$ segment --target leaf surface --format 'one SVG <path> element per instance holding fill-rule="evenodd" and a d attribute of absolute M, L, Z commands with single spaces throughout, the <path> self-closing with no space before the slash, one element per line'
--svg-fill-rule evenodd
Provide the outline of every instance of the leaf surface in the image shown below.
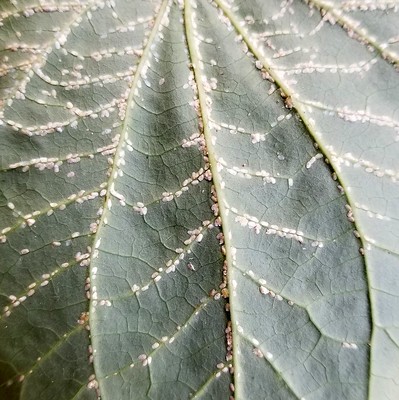
<path fill-rule="evenodd" d="M 395 399 L 398 394 L 398 198 L 398 146 L 397 41 L 393 27 L 398 18 L 396 5 L 316 0 L 312 5 L 299 1 L 124 1 L 61 1 L 44 4 L 26 0 L 0 3 L 1 30 L 0 37 L 1 160 L 0 171 L 0 308 L 0 394 L 7 399 L 114 399 L 209 398 L 334 399 Z"/>

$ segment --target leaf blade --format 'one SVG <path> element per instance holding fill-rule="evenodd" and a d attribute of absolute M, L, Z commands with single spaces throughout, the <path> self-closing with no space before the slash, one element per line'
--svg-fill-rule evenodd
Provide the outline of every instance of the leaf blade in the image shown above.
<path fill-rule="evenodd" d="M 62 392 L 62 398 L 96 398 L 100 386 L 102 398 L 172 398 L 220 398 L 234 390 L 237 398 L 368 398 L 395 398 L 398 349 L 396 334 L 397 284 L 397 137 L 395 71 L 386 59 L 396 61 L 395 42 L 389 27 L 397 17 L 396 11 L 384 12 L 317 0 L 321 13 L 305 3 L 196 1 L 174 2 L 71 2 L 46 9 L 26 0 L 18 11 L 10 2 L 1 5 L 0 17 L 7 23 L 0 36 L 5 48 L 0 87 L 2 130 L 0 248 L 5 264 L 1 266 L 1 393 L 11 398 L 52 398 Z M 364 44 L 352 39 L 346 25 L 354 25 L 356 39 L 367 40 L 379 53 L 369 53 Z M 359 242 L 353 235 L 353 219 L 364 248 L 365 261 L 358 252 Z M 34 44 L 42 40 L 52 49 L 35 54 Z M 377 14 L 387 22 L 385 30 L 373 23 Z M 39 19 L 50 29 L 45 33 L 36 29 Z M 278 85 L 290 96 L 282 102 Z M 372 310 L 372 332 L 371 353 L 368 345 Z M 344 195 L 329 176 L 339 179 Z M 92 296 L 89 322 L 87 293 Z M 334 170 L 323 162 L 326 156 Z"/>

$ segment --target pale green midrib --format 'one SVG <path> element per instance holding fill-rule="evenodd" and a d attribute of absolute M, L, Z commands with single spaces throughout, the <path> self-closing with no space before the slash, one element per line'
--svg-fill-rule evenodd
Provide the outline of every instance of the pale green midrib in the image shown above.
<path fill-rule="evenodd" d="M 328 159 L 330 164 L 336 173 L 341 184 L 345 188 L 344 181 L 332 161 L 328 151 L 315 134 L 311 127 L 307 115 L 302 108 L 300 102 L 296 102 L 288 85 L 284 84 L 278 75 L 274 73 L 273 69 L 269 64 L 266 59 L 256 48 L 252 43 L 245 30 L 243 30 L 237 20 L 235 14 L 228 9 L 221 0 L 214 0 L 214 2 L 222 11 L 229 20 L 234 28 L 242 37 L 248 48 L 257 60 L 261 61 L 262 65 L 266 68 L 268 72 L 275 82 L 287 95 L 292 97 L 293 107 L 301 118 L 306 128 L 319 147 L 319 151 L 323 153 Z M 369 273 L 369 269 L 372 269 L 368 262 L 367 250 L 364 256 L 365 270 L 368 287 L 368 294 L 370 306 L 370 316 L 371 334 L 370 345 L 371 347 L 370 354 L 369 374 L 371 378 L 372 353 L 374 332 L 374 319 L 373 317 L 375 312 L 374 307 L 375 301 L 372 290 L 371 279 Z M 355 218 L 354 226 L 360 235 L 359 241 L 360 240 L 364 249 L 366 244 L 365 236 L 360 227 L 356 224 L 357 219 Z M 356 214 L 355 208 L 350 198 L 345 193 L 346 200 L 351 207 L 355 216 Z M 370 391 L 372 380 L 370 377 L 368 391 Z"/>
<path fill-rule="evenodd" d="M 215 157 L 215 150 L 211 138 L 211 133 L 209 130 L 209 117 L 206 110 L 206 94 L 201 82 L 202 82 L 199 72 L 199 58 L 195 51 L 195 45 L 193 42 L 194 33 L 191 24 L 192 12 L 190 4 L 190 0 L 184 0 L 184 18 L 185 32 L 188 48 L 189 57 L 193 66 L 194 77 L 197 87 L 200 112 L 202 118 L 204 135 L 207 149 L 210 168 L 212 172 L 212 178 L 218 201 L 219 212 L 222 222 L 222 232 L 230 232 L 227 218 L 223 218 L 223 215 L 227 215 L 226 208 L 223 200 L 223 191 L 220 180 L 219 174 L 217 170 L 217 161 Z M 231 287 L 231 276 L 229 270 L 233 265 L 229 235 L 225 233 L 224 238 L 224 244 L 226 251 L 225 256 L 228 268 L 227 277 L 227 288 Z M 233 356 L 232 363 L 234 367 L 233 385 L 236 379 L 239 369 L 238 363 L 235 362 L 235 355 L 238 350 L 235 344 L 234 337 L 238 334 L 235 324 L 231 323 L 233 341 L 232 346 L 232 354 Z M 234 321 L 234 308 L 229 299 L 230 307 L 230 318 Z M 237 399 L 237 387 L 236 387 L 235 395 Z"/>
<path fill-rule="evenodd" d="M 40 67 L 46 64 L 47 60 L 47 52 L 45 51 L 42 53 L 36 54 L 28 63 L 30 67 L 27 72 L 23 70 L 24 77 L 16 82 L 19 82 L 10 89 L 10 95 L 1 99 L 3 103 L 3 106 L 0 106 L 0 112 L 4 110 L 7 105 L 7 101 L 14 98 L 17 92 L 21 86 L 24 81 L 29 77 L 29 71 L 40 62 Z M 86 6 L 82 8 L 80 12 L 74 11 L 70 11 L 76 13 L 76 16 L 67 24 L 63 27 L 62 31 L 64 31 L 68 28 L 72 27 L 74 23 L 75 23 L 94 5 L 93 1 L 88 0 Z M 45 49 L 49 47 L 54 48 L 54 45 L 57 40 L 54 34 L 53 40 L 50 40 L 45 44 L 41 46 Z M 67 36 L 67 38 L 72 31 L 71 29 Z M 21 10 L 20 12 L 25 10 Z"/>
<path fill-rule="evenodd" d="M 376 50 L 383 60 L 387 62 L 389 65 L 393 66 L 398 63 L 399 60 L 390 52 L 385 51 L 376 40 L 362 32 L 357 26 L 353 25 L 349 19 L 345 16 L 344 12 L 339 13 L 331 6 L 322 0 L 312 0 L 311 3 L 321 10 L 324 10 L 333 15 L 337 22 L 345 31 L 347 33 L 344 27 L 346 25 L 360 38 L 366 42 L 370 45 Z M 352 40 L 354 40 L 354 38 L 347 36 Z"/>
<path fill-rule="evenodd" d="M 104 221 L 109 210 L 107 206 L 108 200 L 111 200 L 113 196 L 110 192 L 112 184 L 116 180 L 115 176 L 118 166 L 118 162 L 123 146 L 128 128 L 128 123 L 132 108 L 132 106 L 135 102 L 134 97 L 134 93 L 138 83 L 141 79 L 141 72 L 147 60 L 148 55 L 151 53 L 151 46 L 156 38 L 170 0 L 163 0 L 162 4 L 159 10 L 149 37 L 145 42 L 145 47 L 137 67 L 130 89 L 129 95 L 126 101 L 126 111 L 122 126 L 118 145 L 115 152 L 113 165 L 108 182 L 106 195 L 104 197 L 104 208 L 97 231 L 94 237 L 93 243 L 96 243 L 100 236 L 101 231 L 104 225 Z M 90 332 L 95 332 L 94 315 L 94 308 L 92 298 L 89 299 L 89 320 Z M 89 271 L 89 275 L 91 280 L 91 284 L 94 285 L 92 270 L 95 263 L 93 257 L 95 249 L 94 245 L 90 257 L 91 261 Z M 92 345 L 94 355 L 94 349 L 98 350 L 96 343 L 96 336 L 91 333 L 90 338 Z M 97 377 L 96 366 L 97 364 L 96 357 L 94 357 L 93 366 L 94 372 Z M 101 387 L 102 383 L 101 379 L 98 379 L 99 391 L 101 394 Z M 101 400 L 106 400 L 103 396 Z"/>

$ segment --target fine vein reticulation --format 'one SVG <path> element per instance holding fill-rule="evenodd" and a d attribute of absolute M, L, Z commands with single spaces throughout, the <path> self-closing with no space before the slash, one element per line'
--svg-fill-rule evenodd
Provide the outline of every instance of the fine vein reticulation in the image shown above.
<path fill-rule="evenodd" d="M 0 4 L 0 396 L 9 399 L 246 399 L 397 399 L 399 391 L 398 286 L 399 121 L 397 115 L 398 5 L 394 2 L 262 0 L 142 0 L 7 0 Z"/>

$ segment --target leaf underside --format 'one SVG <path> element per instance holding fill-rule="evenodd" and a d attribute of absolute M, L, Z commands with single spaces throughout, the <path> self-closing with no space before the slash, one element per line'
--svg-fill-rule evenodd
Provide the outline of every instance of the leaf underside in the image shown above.
<path fill-rule="evenodd" d="M 0 397 L 7 399 L 229 399 L 396 399 L 399 395 L 399 254 L 398 250 L 399 224 L 399 100 L 396 65 L 398 60 L 398 6 L 395 2 L 317 1 L 221 1 L 75 0 L 61 1 L 8 0 L 0 3 Z"/>

